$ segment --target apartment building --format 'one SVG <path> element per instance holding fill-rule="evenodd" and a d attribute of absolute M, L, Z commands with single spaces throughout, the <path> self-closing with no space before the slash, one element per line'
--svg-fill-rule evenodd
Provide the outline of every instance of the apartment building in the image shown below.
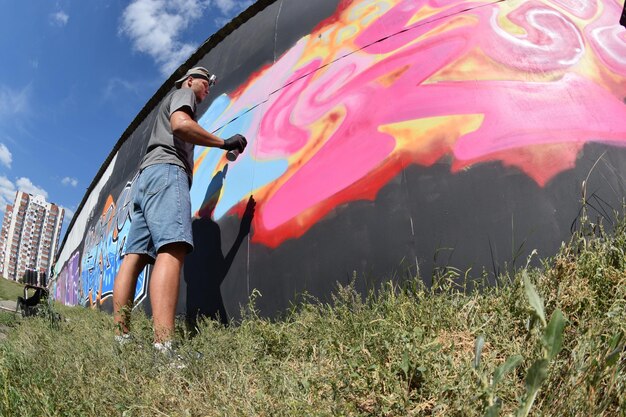
<path fill-rule="evenodd" d="M 0 233 L 0 276 L 16 281 L 23 277 L 26 271 L 33 271 L 37 272 L 39 283 L 43 284 L 43 277 L 49 277 L 52 264 L 59 242 L 64 213 L 64 209 L 54 204 L 46 202 L 43 196 L 29 194 L 18 190 L 13 205 L 7 205 Z"/>

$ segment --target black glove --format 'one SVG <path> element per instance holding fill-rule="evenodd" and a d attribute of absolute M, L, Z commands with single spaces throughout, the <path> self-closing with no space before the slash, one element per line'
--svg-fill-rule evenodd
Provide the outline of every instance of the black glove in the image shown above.
<path fill-rule="evenodd" d="M 238 150 L 241 154 L 247 145 L 247 141 L 245 137 L 239 134 L 235 134 L 229 138 L 224 140 L 224 144 L 221 148 L 228 151 L 233 150 Z"/>

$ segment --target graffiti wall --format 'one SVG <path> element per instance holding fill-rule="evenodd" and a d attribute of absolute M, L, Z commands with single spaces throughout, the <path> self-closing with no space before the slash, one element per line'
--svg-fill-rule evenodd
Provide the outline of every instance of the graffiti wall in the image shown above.
<path fill-rule="evenodd" d="M 130 198 L 135 177 L 120 190 L 116 201 L 110 194 L 106 199 L 102 211 L 91 215 L 93 224 L 85 230 L 81 250 L 77 250 L 71 254 L 70 258 L 61 268 L 58 274 L 58 278 L 53 282 L 53 292 L 55 299 L 67 305 L 97 306 L 112 295 L 115 276 L 121 265 L 123 248 L 130 226 Z M 136 301 L 142 301 L 147 291 L 146 270 L 139 275 L 135 297 Z"/>
<path fill-rule="evenodd" d="M 450 265 L 478 276 L 486 272 L 492 277 L 517 264 L 535 248 L 543 256 L 552 255 L 572 231 L 584 201 L 590 212 L 610 224 L 626 196 L 624 177 L 626 162 L 626 30 L 618 24 L 623 4 L 615 0 L 507 0 L 485 1 L 437 0 L 374 0 L 330 1 L 279 0 L 258 2 L 213 37 L 156 93 L 146 114 L 140 114 L 105 164 L 111 173 L 96 178 L 78 213 L 86 219 L 73 224 L 59 255 L 54 295 L 67 304 L 107 305 L 130 221 L 128 202 L 139 161 L 145 149 L 154 107 L 173 87 L 173 80 L 191 66 L 203 65 L 216 73 L 220 81 L 200 110 L 199 124 L 223 137 L 242 132 L 250 146 L 235 162 L 228 162 L 221 150 L 196 147 L 192 199 L 195 251 L 187 257 L 178 311 L 227 319 L 236 315 L 255 288 L 263 294 L 258 304 L 263 314 L 275 315 L 305 291 L 324 300 L 339 282 L 355 281 L 361 291 L 387 280 L 419 275 L 428 285 L 435 268 Z M 135 299 L 144 299 L 149 272 L 144 271 Z"/>

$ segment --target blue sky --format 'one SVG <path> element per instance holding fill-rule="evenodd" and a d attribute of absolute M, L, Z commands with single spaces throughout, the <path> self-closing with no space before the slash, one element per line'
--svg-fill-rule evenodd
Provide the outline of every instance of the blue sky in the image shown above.
<path fill-rule="evenodd" d="M 51 1 L 30 0 L 0 0 L 0 50 L 3 58 L 0 67 L 0 216 L 4 213 L 6 204 L 12 203 L 17 190 L 44 195 L 46 199 L 66 209 L 65 226 L 69 222 L 94 176 L 123 132 L 148 100 L 179 65 L 183 62 L 213 33 L 251 4 L 251 0 L 68 0 Z"/>

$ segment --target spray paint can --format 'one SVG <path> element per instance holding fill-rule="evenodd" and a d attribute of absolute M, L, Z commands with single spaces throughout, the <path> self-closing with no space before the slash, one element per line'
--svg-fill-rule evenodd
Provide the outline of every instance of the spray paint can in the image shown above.
<path fill-rule="evenodd" d="M 226 156 L 227 160 L 231 162 L 235 161 L 240 153 L 237 149 L 235 149 L 227 152 Z"/>

